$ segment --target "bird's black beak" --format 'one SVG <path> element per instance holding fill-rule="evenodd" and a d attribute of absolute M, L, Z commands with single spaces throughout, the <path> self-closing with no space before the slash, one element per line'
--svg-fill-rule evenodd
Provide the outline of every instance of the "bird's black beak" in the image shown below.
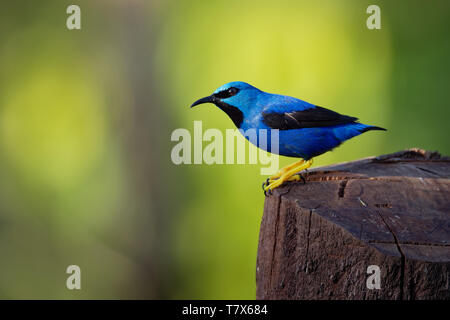
<path fill-rule="evenodd" d="M 200 99 L 196 101 L 190 106 L 191 108 L 198 105 L 206 103 L 215 103 L 216 99 L 213 95 L 212 95 Z"/>

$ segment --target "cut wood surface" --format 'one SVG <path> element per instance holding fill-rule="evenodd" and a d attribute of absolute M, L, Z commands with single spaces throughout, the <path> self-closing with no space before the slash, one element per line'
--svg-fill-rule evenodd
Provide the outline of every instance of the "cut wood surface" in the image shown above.
<path fill-rule="evenodd" d="M 441 156 L 436 152 L 430 152 L 419 149 L 412 149 L 391 154 L 310 170 L 306 177 L 306 183 L 294 182 L 274 190 L 274 194 L 266 198 L 259 241 L 256 278 L 258 299 L 450 299 L 450 158 Z M 380 289 L 368 289 L 367 282 L 369 275 L 367 269 L 371 264 L 380 267 Z"/>

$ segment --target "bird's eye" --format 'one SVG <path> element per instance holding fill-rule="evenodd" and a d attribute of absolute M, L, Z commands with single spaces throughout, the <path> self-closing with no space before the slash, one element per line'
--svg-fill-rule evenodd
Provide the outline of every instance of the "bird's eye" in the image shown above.
<path fill-rule="evenodd" d="M 230 88 L 222 91 L 221 91 L 213 95 L 215 96 L 215 97 L 220 99 L 224 99 L 228 98 L 237 94 L 239 90 L 237 88 L 233 87 Z"/>
<path fill-rule="evenodd" d="M 228 94 L 231 96 L 235 95 L 237 93 L 237 89 L 233 87 L 232 86 L 229 90 L 228 88 Z"/>

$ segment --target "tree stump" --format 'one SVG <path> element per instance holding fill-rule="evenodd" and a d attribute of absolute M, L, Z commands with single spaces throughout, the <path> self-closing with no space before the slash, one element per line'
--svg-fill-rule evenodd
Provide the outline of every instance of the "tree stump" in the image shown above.
<path fill-rule="evenodd" d="M 274 190 L 273 195 L 266 198 L 259 239 L 256 280 L 257 284 L 257 299 L 397 299 L 401 300 L 426 299 L 450 299 L 450 158 L 441 156 L 436 152 L 429 152 L 417 148 L 391 154 L 310 170 L 306 178 L 306 183 L 296 182 Z"/>

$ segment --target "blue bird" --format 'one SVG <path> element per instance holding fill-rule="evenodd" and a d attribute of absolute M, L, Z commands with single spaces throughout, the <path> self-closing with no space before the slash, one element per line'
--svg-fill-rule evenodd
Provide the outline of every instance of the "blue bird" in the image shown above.
<path fill-rule="evenodd" d="M 245 138 L 257 146 L 269 152 L 274 152 L 287 157 L 301 158 L 301 160 L 282 169 L 276 174 L 267 179 L 263 187 L 266 194 L 287 181 L 297 181 L 304 178 L 297 173 L 310 167 L 313 158 L 333 149 L 349 139 L 371 130 L 387 130 L 380 127 L 368 125 L 357 122 L 357 118 L 340 114 L 331 110 L 292 97 L 264 92 L 245 82 L 236 81 L 228 83 L 220 87 L 211 95 L 198 100 L 192 104 L 191 108 L 197 105 L 205 103 L 213 103 L 230 117 L 237 128 L 245 131 L 249 129 L 267 129 L 267 138 L 263 143 L 259 138 L 255 143 L 246 134 Z M 278 151 L 271 146 L 270 129 L 279 129 Z"/>

